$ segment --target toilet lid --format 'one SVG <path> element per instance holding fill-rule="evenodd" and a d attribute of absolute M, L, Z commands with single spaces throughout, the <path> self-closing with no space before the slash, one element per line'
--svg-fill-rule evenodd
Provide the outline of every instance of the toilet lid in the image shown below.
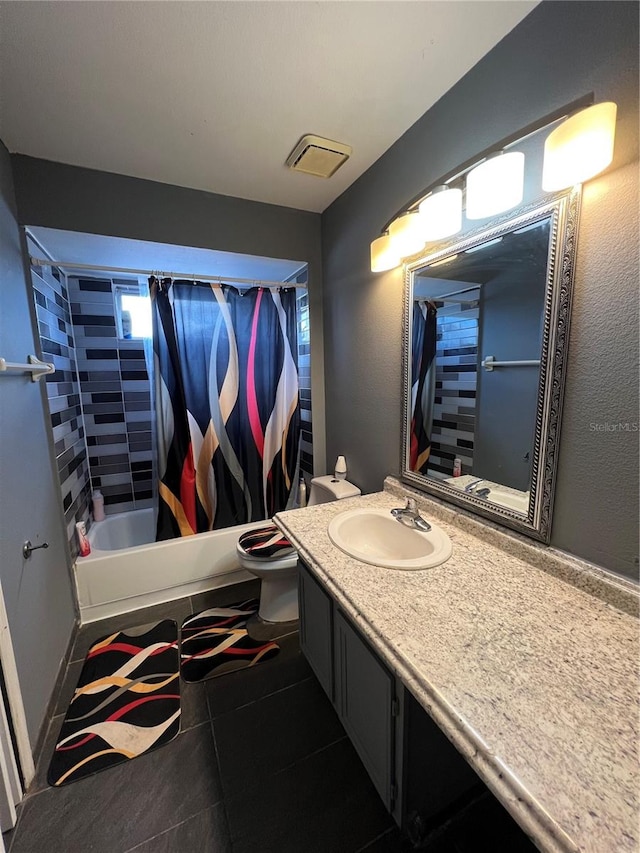
<path fill-rule="evenodd" d="M 245 532 L 239 537 L 237 549 L 251 559 L 256 560 L 272 561 L 296 555 L 295 549 L 276 525 L 270 525 Z"/>

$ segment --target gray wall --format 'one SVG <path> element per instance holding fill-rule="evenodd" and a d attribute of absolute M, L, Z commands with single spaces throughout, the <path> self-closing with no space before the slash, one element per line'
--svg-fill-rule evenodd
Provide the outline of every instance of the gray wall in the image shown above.
<path fill-rule="evenodd" d="M 31 382 L 28 375 L 17 374 L 0 377 L 0 573 L 32 745 L 36 740 L 63 656 L 71 636 L 75 618 L 70 576 L 67 564 L 59 493 L 52 464 L 42 384 Z M 16 213 L 9 154 L 0 142 L 0 355 L 10 361 L 24 362 L 28 354 L 40 351 L 34 340 L 32 294 L 26 278 Z M 22 560 L 22 543 L 28 538 L 34 543 L 49 542 L 49 549 L 35 552 L 29 561 Z"/>
<path fill-rule="evenodd" d="M 372 275 L 369 263 L 369 243 L 392 216 L 431 182 L 498 140 L 559 107 L 593 90 L 596 100 L 615 100 L 619 107 L 615 159 L 608 172 L 585 186 L 575 285 L 575 296 L 552 544 L 629 576 L 637 573 L 638 475 L 637 433 L 592 431 L 590 423 L 637 422 L 637 201 L 637 179 L 632 166 L 638 159 L 638 7 L 636 3 L 598 2 L 546 2 L 541 4 L 430 110 L 322 215 L 326 371 L 327 455 L 330 461 L 339 453 L 346 454 L 351 478 L 366 491 L 380 489 L 385 475 L 399 471 L 401 383 L 402 271 Z"/>
<path fill-rule="evenodd" d="M 479 368 L 473 474 L 524 491 L 530 488 L 531 468 L 540 370 L 534 365 L 489 371 Z M 480 318 L 479 363 L 490 354 L 497 360 L 536 360 L 540 358 L 546 277 L 547 251 L 544 245 L 539 255 L 528 255 L 517 269 L 504 271 L 484 284 L 480 292 Z"/>
<path fill-rule="evenodd" d="M 309 268 L 309 296 L 311 331 L 311 374 L 312 402 L 315 415 L 313 445 L 315 473 L 325 473 L 323 323 L 321 287 L 322 277 L 319 214 L 66 165 L 15 154 L 12 161 L 19 220 L 22 225 L 39 226 L 270 257 L 307 261 Z"/>

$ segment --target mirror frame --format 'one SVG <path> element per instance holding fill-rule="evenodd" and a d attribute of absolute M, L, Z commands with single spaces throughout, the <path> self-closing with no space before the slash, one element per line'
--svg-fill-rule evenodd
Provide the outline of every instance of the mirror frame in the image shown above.
<path fill-rule="evenodd" d="M 439 243 L 427 254 L 405 262 L 403 321 L 403 392 L 402 415 L 401 479 L 413 487 L 545 543 L 550 540 L 562 410 L 566 371 L 573 285 L 581 194 L 581 185 L 571 190 L 551 196 L 493 220 L 491 224 L 467 233 L 453 242 Z M 543 329 L 529 504 L 526 516 L 461 491 L 446 484 L 409 470 L 408 464 L 411 393 L 411 357 L 413 282 L 416 270 L 547 217 L 551 217 L 551 223 L 544 302 Z"/>

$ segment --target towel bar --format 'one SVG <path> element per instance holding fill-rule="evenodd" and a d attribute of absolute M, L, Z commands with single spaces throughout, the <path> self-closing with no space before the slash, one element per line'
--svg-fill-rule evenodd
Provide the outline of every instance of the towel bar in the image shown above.
<path fill-rule="evenodd" d="M 28 363 L 23 363 L 7 362 L 4 358 L 0 358 L 0 374 L 11 372 L 30 372 L 32 382 L 36 382 L 41 376 L 55 372 L 55 368 L 54 364 L 42 361 L 33 355 L 28 355 Z"/>
<path fill-rule="evenodd" d="M 540 360 L 529 360 L 507 361 L 496 361 L 494 356 L 487 356 L 482 360 L 481 365 L 485 370 L 490 371 L 497 367 L 528 366 L 540 366 Z"/>

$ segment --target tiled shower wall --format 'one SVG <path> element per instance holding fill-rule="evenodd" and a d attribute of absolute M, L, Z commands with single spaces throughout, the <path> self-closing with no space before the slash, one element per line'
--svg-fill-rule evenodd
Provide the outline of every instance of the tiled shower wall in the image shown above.
<path fill-rule="evenodd" d="M 461 458 L 462 474 L 472 474 L 476 404 L 479 306 L 476 300 L 462 303 L 436 302 L 437 309 L 436 383 L 429 469 L 437 476 L 452 476 L 454 459 Z"/>
<path fill-rule="evenodd" d="M 66 529 L 72 557 L 77 556 L 77 544 L 74 525 L 79 521 L 90 522 L 89 514 L 91 489 L 82 415 L 80 392 L 76 363 L 76 355 L 67 285 L 64 275 L 55 266 L 31 266 L 31 274 L 37 321 L 43 359 L 56 365 L 56 372 L 45 376 L 53 438 L 56 465 L 61 491 Z"/>
<path fill-rule="evenodd" d="M 139 340 L 122 340 L 118 338 L 112 285 L 138 285 L 137 279 L 85 278 L 69 278 L 69 290 L 76 346 L 81 395 L 93 488 L 99 488 L 105 497 L 105 511 L 109 514 L 152 506 L 152 422 L 150 388 L 143 343 Z"/>

